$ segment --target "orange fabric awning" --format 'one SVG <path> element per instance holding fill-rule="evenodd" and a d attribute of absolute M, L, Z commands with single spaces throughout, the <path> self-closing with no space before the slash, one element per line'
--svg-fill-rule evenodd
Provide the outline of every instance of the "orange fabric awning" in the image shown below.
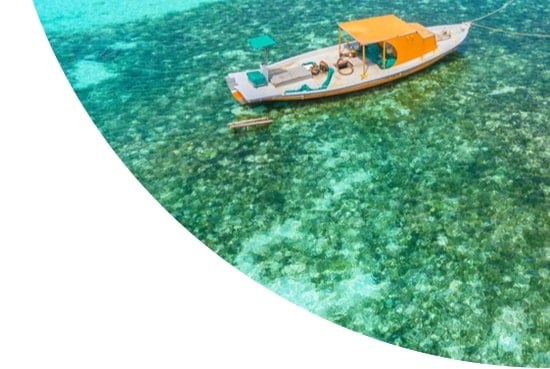
<path fill-rule="evenodd" d="M 382 41 L 414 33 L 418 31 L 416 28 L 392 14 L 357 20 L 340 23 L 339 27 L 347 33 L 362 45 L 365 45 Z"/>

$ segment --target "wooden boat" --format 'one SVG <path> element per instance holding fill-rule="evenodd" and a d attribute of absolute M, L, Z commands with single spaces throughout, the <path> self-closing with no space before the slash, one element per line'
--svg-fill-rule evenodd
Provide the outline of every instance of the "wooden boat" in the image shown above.
<path fill-rule="evenodd" d="M 467 36 L 470 26 L 469 22 L 456 24 L 425 27 L 417 23 L 408 23 L 392 14 L 345 22 L 338 24 L 338 44 L 328 47 L 304 53 L 272 64 L 268 64 L 268 49 L 276 43 L 268 34 L 248 40 L 252 47 L 265 50 L 265 59 L 258 69 L 229 73 L 226 77 L 227 84 L 234 98 L 241 104 L 252 104 L 271 101 L 285 101 L 311 99 L 344 94 L 365 89 L 401 78 L 426 68 L 457 49 Z M 353 40 L 343 41 L 346 34 Z"/>

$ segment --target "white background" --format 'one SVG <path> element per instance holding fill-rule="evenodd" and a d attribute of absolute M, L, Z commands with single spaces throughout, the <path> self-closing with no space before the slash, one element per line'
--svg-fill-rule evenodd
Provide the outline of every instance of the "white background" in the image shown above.
<path fill-rule="evenodd" d="M 65 78 L 47 41 L 30 0 L 20 0 L 0 5 L 0 174 L 0 368 L 7 368 L 300 368 L 482 368 L 486 366 L 443 359 L 398 348 L 351 332 L 308 313 L 264 289 L 228 265 L 198 241 L 158 205 L 129 172 L 104 140 L 81 106 Z"/>

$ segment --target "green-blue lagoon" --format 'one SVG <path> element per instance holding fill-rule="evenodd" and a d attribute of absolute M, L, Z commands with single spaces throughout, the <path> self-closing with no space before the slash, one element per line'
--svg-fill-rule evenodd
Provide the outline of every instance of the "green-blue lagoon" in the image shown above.
<path fill-rule="evenodd" d="M 269 33 L 278 43 L 270 52 L 271 61 L 336 43 L 337 22 L 389 13 L 427 25 L 455 23 L 474 19 L 501 7 L 505 1 L 321 1 L 164 1 L 155 6 L 135 4 L 118 11 L 115 2 L 74 2 L 59 4 L 52 0 L 34 0 L 48 37 L 68 78 L 90 116 L 111 146 L 148 191 L 185 227 L 229 263 L 268 288 L 305 309 L 349 329 L 392 344 L 435 355 L 474 362 L 531 367 L 550 367 L 550 102 L 549 98 L 550 12 L 546 3 L 533 0 L 517 0 L 479 24 L 506 31 L 502 32 L 474 26 L 460 49 L 429 69 L 394 83 L 343 97 L 310 102 L 242 107 L 234 100 L 224 82 L 228 72 L 257 67 L 264 55 L 248 47 L 247 38 Z M 227 122 L 263 116 L 274 119 L 269 128 L 231 134 Z"/>

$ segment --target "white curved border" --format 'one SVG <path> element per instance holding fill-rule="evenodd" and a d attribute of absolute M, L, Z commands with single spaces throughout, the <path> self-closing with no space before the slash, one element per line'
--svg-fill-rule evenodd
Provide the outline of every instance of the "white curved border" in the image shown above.
<path fill-rule="evenodd" d="M 47 41 L 30 0 L 1 3 L 0 10 L 2 61 L 0 89 L 3 93 L 0 115 L 0 299 L 0 367 L 7 368 L 226 368 L 230 367 L 245 368 L 481 368 L 489 366 L 448 360 L 394 347 L 351 332 L 298 308 L 253 282 L 228 265 L 180 226 L 139 184 L 104 140 L 85 112 L 64 76 Z"/>

